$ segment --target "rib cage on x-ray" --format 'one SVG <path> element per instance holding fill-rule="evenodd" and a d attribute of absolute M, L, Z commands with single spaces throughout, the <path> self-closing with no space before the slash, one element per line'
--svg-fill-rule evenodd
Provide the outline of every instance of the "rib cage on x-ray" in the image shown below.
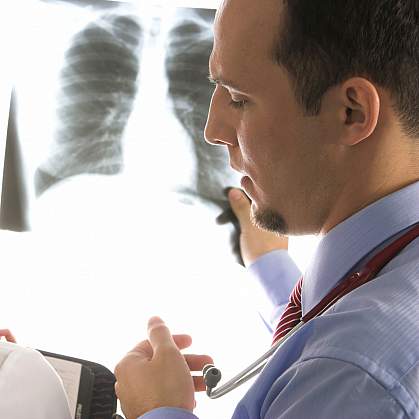
<path fill-rule="evenodd" d="M 60 180 L 83 173 L 116 174 L 120 172 L 123 165 L 123 146 L 121 142 L 124 130 L 131 112 L 137 89 L 137 78 L 139 71 L 139 59 L 142 35 L 142 30 L 134 17 L 107 14 L 90 24 L 73 38 L 72 46 L 66 51 L 64 66 L 60 78 L 61 87 L 57 102 L 57 129 L 55 133 L 52 153 L 35 173 L 35 188 L 38 195 Z"/>
<path fill-rule="evenodd" d="M 60 180 L 83 173 L 105 174 L 110 175 L 120 173 L 124 165 L 123 134 L 134 105 L 138 89 L 138 79 L 141 75 L 141 50 L 143 38 L 143 29 L 134 15 L 121 15 L 117 10 L 109 10 L 74 36 L 70 48 L 66 51 L 64 65 L 60 75 L 60 90 L 57 99 L 57 125 L 50 154 L 35 173 L 35 188 L 38 195 Z M 187 197 L 194 197 L 226 208 L 226 199 L 222 189 L 233 182 L 225 150 L 204 143 L 203 132 L 212 91 L 207 79 L 209 57 L 212 47 L 212 24 L 215 12 L 211 10 L 195 9 L 179 9 L 168 35 L 165 64 L 168 81 L 168 95 L 173 104 L 174 113 L 184 127 L 194 153 L 188 157 L 195 162 L 188 184 L 179 184 L 177 190 Z M 143 152 L 148 153 L 145 143 Z"/>
<path fill-rule="evenodd" d="M 238 178 L 229 168 L 227 152 L 224 147 L 214 147 L 204 142 L 204 128 L 213 88 L 208 81 L 208 61 L 212 47 L 212 25 L 215 14 L 214 10 L 179 8 L 168 17 L 164 13 L 153 16 L 151 25 L 142 15 L 140 9 L 123 3 L 93 0 L 84 2 L 47 0 L 46 4 L 56 7 L 67 7 L 82 11 L 86 24 L 76 25 L 65 43 L 61 68 L 58 74 L 58 89 L 54 105 L 54 128 L 47 153 L 38 160 L 32 178 L 26 181 L 38 197 L 53 186 L 58 186 L 61 181 L 84 174 L 117 175 L 124 172 L 127 159 L 124 136 L 132 117 L 138 118 L 138 102 L 149 114 L 140 117 L 150 119 L 161 113 L 157 119 L 165 121 L 175 118 L 183 131 L 178 131 L 175 139 L 166 124 L 157 122 L 151 131 L 130 134 L 129 140 L 139 144 L 134 150 L 143 156 L 154 155 L 149 149 L 150 139 L 160 141 L 164 137 L 169 138 L 173 148 L 169 157 L 174 163 L 167 174 L 156 160 L 155 169 L 146 180 L 151 184 L 154 176 L 167 177 L 182 203 L 203 204 L 216 209 L 215 217 L 224 211 L 218 219 L 220 223 L 235 221 L 225 195 L 225 187 L 236 185 Z M 155 47 L 162 49 L 160 53 L 164 58 L 151 76 L 143 74 L 145 51 Z M 143 95 L 142 87 L 151 84 L 166 86 L 168 90 L 156 89 L 158 95 L 166 95 L 162 98 L 163 108 L 147 109 L 148 93 Z M 238 256 L 237 228 L 231 238 L 234 255 Z M 176 164 L 182 172 L 185 161 L 188 168 L 187 176 L 182 175 L 177 178 Z M 167 153 L 164 141 L 156 146 L 158 153 Z M 135 162 L 135 156 L 130 155 L 130 162 Z M 2 223 L 3 228 L 7 228 L 7 220 Z"/>

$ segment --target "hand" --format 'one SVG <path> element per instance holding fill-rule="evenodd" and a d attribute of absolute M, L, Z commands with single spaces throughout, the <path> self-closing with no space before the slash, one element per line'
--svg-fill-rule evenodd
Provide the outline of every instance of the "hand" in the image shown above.
<path fill-rule="evenodd" d="M 227 193 L 233 211 L 239 221 L 241 230 L 240 243 L 241 254 L 246 268 L 259 257 L 271 251 L 281 249 L 288 250 L 288 238 L 259 228 L 254 225 L 251 220 L 250 211 L 251 203 L 245 193 L 239 189 L 233 188 Z"/>
<path fill-rule="evenodd" d="M 13 343 L 17 343 L 15 338 L 11 332 L 7 329 L 0 329 L 0 341 L 3 337 L 7 340 L 6 341 Z"/>
<path fill-rule="evenodd" d="M 195 404 L 194 392 L 206 390 L 202 377 L 192 377 L 190 371 L 201 371 L 205 365 L 214 362 L 209 356 L 201 355 L 181 355 L 180 350 L 189 347 L 192 342 L 190 335 L 172 335 L 162 320 L 158 317 L 153 317 L 149 320 L 148 327 L 149 340 L 142 341 L 119 362 L 115 369 L 116 382 L 115 387 L 117 396 L 120 400 L 121 407 L 127 419 L 135 419 L 147 412 L 159 407 L 175 407 L 193 411 Z"/>

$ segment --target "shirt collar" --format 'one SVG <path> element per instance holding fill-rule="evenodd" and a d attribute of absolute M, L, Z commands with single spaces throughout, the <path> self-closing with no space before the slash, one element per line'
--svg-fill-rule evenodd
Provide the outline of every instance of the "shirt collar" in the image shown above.
<path fill-rule="evenodd" d="M 302 294 L 302 310 L 304 315 L 309 311 L 345 276 L 353 270 L 378 246 L 396 234 L 419 221 L 419 180 L 405 187 L 384 197 L 364 208 L 336 226 L 325 235 L 319 243 L 316 251 L 304 275 Z"/>

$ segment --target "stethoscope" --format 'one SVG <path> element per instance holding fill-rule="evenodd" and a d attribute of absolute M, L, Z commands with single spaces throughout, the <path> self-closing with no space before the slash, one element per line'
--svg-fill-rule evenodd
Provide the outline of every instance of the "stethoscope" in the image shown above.
<path fill-rule="evenodd" d="M 416 224 L 413 228 L 391 243 L 374 257 L 359 270 L 349 275 L 342 281 L 318 303 L 315 307 L 302 317 L 300 322 L 283 337 L 276 342 L 270 349 L 252 364 L 223 385 L 218 390 L 213 391 L 221 379 L 221 371 L 211 364 L 206 365 L 202 371 L 206 388 L 207 395 L 212 399 L 218 398 L 226 394 L 235 389 L 260 373 L 264 368 L 276 351 L 293 335 L 309 321 L 321 315 L 345 295 L 374 279 L 378 272 L 404 248 L 412 241 L 419 236 L 419 224 Z"/>

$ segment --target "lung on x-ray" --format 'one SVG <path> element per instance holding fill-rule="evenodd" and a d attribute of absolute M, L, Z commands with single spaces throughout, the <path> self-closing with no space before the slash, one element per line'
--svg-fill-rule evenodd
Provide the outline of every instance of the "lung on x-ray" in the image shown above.
<path fill-rule="evenodd" d="M 237 185 L 238 177 L 229 167 L 227 152 L 224 147 L 216 147 L 205 143 L 203 133 L 212 92 L 208 79 L 208 61 L 212 46 L 212 27 L 215 11 L 205 9 L 149 7 L 128 3 L 101 1 L 66 1 L 51 0 L 34 2 L 31 19 L 22 38 L 22 64 L 15 80 L 9 124 L 0 217 L 1 228 L 19 231 L 31 230 L 38 215 L 32 214 L 37 201 L 73 181 L 83 184 L 83 180 L 119 177 L 122 185 L 136 185 L 134 192 L 146 206 L 154 186 L 161 194 L 170 193 L 183 204 L 209 208 L 214 219 L 229 220 L 225 188 Z M 233 253 L 237 252 L 237 232 L 231 227 Z"/>

